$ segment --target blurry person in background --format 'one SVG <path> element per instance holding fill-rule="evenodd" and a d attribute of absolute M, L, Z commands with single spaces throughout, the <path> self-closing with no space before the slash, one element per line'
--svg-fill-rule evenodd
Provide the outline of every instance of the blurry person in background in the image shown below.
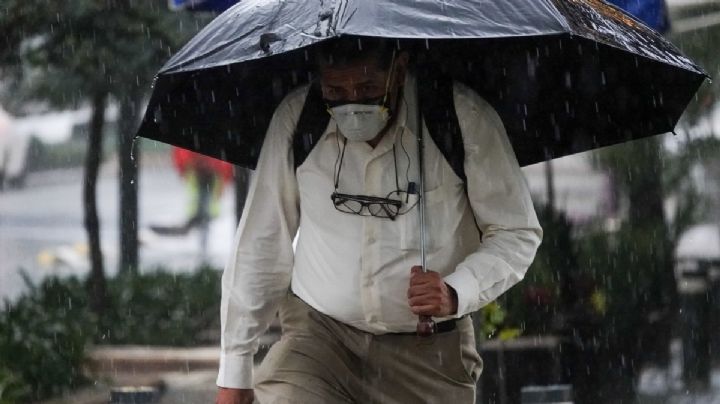
<path fill-rule="evenodd" d="M 188 219 L 184 226 L 187 230 L 208 223 L 219 215 L 219 200 L 224 190 L 225 183 L 231 181 L 233 174 L 233 169 L 231 164 L 180 148 L 174 147 L 172 152 L 173 162 L 180 175 L 185 179 L 187 185 L 189 200 Z"/>
<path fill-rule="evenodd" d="M 219 203 L 226 184 L 233 178 L 233 168 L 231 164 L 180 148 L 174 147 L 172 151 L 172 158 L 175 167 L 186 183 L 189 204 L 187 219 L 179 226 L 150 226 L 152 230 L 161 235 L 172 235 L 179 236 L 186 235 L 191 229 L 196 228 L 200 230 L 202 251 L 206 250 L 208 228 L 211 221 L 219 215 L 220 208 Z"/>

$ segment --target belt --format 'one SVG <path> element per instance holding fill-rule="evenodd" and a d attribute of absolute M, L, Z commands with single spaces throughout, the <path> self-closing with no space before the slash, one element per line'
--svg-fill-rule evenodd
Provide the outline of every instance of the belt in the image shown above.
<path fill-rule="evenodd" d="M 451 319 L 436 324 L 435 334 L 439 334 L 446 333 L 455 330 L 457 327 L 457 319 Z M 396 333 L 387 333 L 382 335 L 397 335 L 402 336 L 417 335 L 417 332 L 398 332 Z M 289 294 L 301 301 L 303 300 L 298 296 L 291 290 L 289 290 Z"/>
<path fill-rule="evenodd" d="M 446 333 L 455 330 L 457 327 L 457 319 L 450 319 L 452 320 L 447 320 L 436 324 L 435 334 L 439 334 Z M 417 335 L 417 332 L 399 332 L 397 333 L 388 333 L 383 335 L 397 335 L 402 336 Z"/>

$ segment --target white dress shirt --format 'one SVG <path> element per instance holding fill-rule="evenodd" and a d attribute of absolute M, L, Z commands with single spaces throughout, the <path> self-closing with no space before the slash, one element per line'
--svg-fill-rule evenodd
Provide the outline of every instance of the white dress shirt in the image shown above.
<path fill-rule="evenodd" d="M 322 137 L 296 172 L 291 139 L 307 94 L 308 86 L 293 91 L 282 101 L 271 120 L 235 239 L 235 246 L 222 278 L 222 341 L 218 386 L 234 388 L 252 388 L 253 356 L 258 347 L 258 338 L 268 327 L 289 288 L 311 307 L 343 323 L 374 334 L 415 331 L 417 318 L 410 310 L 407 297 L 411 266 L 420 265 L 420 238 L 417 197 L 411 195 L 400 211 L 406 212 L 393 220 L 342 213 L 333 207 L 334 176 L 343 141 L 332 119 Z M 454 89 L 454 101 L 465 147 L 465 167 L 467 190 L 425 130 L 425 181 L 428 269 L 439 272 L 458 295 L 458 317 L 475 311 L 489 303 L 522 279 L 541 241 L 542 234 L 527 187 L 501 121 L 494 109 L 472 90 L 456 82 Z M 414 79 L 408 76 L 396 120 L 375 148 L 364 142 L 347 142 L 337 192 L 384 197 L 397 189 L 396 172 L 400 190 L 407 190 L 408 182 L 418 182 Z M 292 244 L 297 234 L 296 250 Z"/>

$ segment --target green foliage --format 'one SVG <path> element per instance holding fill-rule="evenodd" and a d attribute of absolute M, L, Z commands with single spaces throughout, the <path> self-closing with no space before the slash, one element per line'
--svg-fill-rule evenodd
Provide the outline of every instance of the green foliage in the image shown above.
<path fill-rule="evenodd" d="M 174 274 L 158 271 L 139 275 L 127 274 L 109 281 L 109 290 L 112 306 L 101 323 L 102 334 L 98 335 L 97 343 L 190 346 L 205 342 L 203 334 L 209 330 L 219 330 L 220 272 L 210 268 L 203 268 L 193 273 Z"/>
<path fill-rule="evenodd" d="M 720 83 L 717 79 L 720 75 L 720 54 L 714 44 L 720 43 L 720 25 L 714 24 L 702 29 L 692 30 L 682 33 L 675 33 L 670 37 L 671 41 L 688 56 L 698 63 L 713 78 L 712 82 L 707 80 L 702 84 L 698 93 L 691 102 L 684 117 L 684 125 L 686 129 L 696 124 L 711 111 L 720 99 Z M 716 12 L 718 11 L 718 3 L 703 2 L 707 4 L 699 4 L 695 7 L 683 7 L 693 14 L 685 17 L 696 17 Z"/>
<path fill-rule="evenodd" d="M 11 370 L 5 367 L 0 367 L 0 404 L 12 404 L 20 402 L 24 397 L 28 397 L 31 391 L 30 386 L 27 384 Z"/>
<path fill-rule="evenodd" d="M 557 322 L 555 319 L 560 311 L 563 292 L 573 292 L 563 290 L 563 286 L 567 281 L 568 273 L 574 272 L 577 268 L 571 226 L 567 219 L 560 213 L 547 208 L 538 208 L 538 217 L 544 232 L 544 240 L 537 252 L 536 257 L 525 278 L 521 283 L 507 292 L 500 300 L 501 305 L 506 309 L 508 314 L 504 326 L 509 327 L 519 327 L 524 335 L 535 335 L 552 333 Z"/>
<path fill-rule="evenodd" d="M 209 19 L 205 16 L 169 11 L 163 2 L 120 0 L 101 2 L 89 0 L 70 0 L 59 2 L 50 2 L 43 0 L 4 0 L 0 15 L 0 31 L 8 34 L 0 51 L 0 69 L 4 69 L 13 84 L 23 83 L 9 88 L 15 92 L 7 98 L 38 99 L 60 106 L 73 106 L 99 92 L 112 94 L 119 98 L 136 88 L 148 89 L 152 78 L 163 62 Z"/>
<path fill-rule="evenodd" d="M 14 303 L 6 302 L 0 313 L 0 404 L 26 402 L 59 395 L 84 383 L 82 371 L 86 347 L 90 344 L 115 344 L 189 346 L 217 341 L 208 341 L 207 331 L 219 330 L 220 272 L 210 268 L 202 268 L 193 273 L 173 274 L 160 270 L 144 274 L 114 278 L 109 283 L 111 305 L 105 318 L 97 319 L 89 307 L 85 284 L 76 278 L 47 278 L 38 286 L 32 286 L 28 280 L 29 291 Z"/>
<path fill-rule="evenodd" d="M 85 382 L 81 370 L 85 346 L 89 341 L 94 331 L 94 318 L 86 308 L 85 296 L 82 283 L 75 278 L 63 279 L 49 278 L 17 301 L 0 313 L 0 385 L 4 386 L 1 400 L 22 402 L 39 399 L 60 394 Z"/>

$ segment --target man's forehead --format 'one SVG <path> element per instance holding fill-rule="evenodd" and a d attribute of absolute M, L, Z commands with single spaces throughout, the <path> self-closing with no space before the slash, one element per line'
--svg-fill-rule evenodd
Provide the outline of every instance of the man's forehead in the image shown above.
<path fill-rule="evenodd" d="M 347 81 L 358 82 L 380 80 L 384 79 L 386 72 L 379 67 L 377 61 L 373 60 L 366 60 L 340 66 L 323 66 L 320 70 L 320 74 L 323 81 Z"/>

